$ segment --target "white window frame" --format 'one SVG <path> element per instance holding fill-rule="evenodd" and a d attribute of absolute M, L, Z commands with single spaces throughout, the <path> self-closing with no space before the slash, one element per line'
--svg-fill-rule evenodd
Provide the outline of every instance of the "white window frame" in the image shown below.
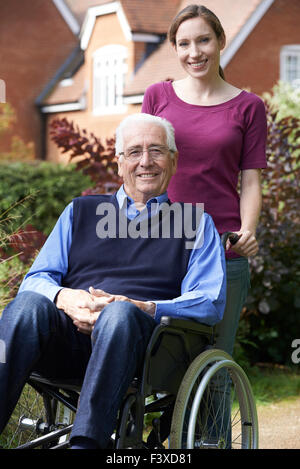
<path fill-rule="evenodd" d="M 93 115 L 101 115 L 125 113 L 127 108 L 123 100 L 123 93 L 125 81 L 125 77 L 128 69 L 127 60 L 128 55 L 127 48 L 121 45 L 107 45 L 96 50 L 93 54 Z"/>
<path fill-rule="evenodd" d="M 280 79 L 285 82 L 289 83 L 293 86 L 298 87 L 300 86 L 300 44 L 295 44 L 293 45 L 287 45 L 282 47 L 280 54 Z M 290 76 L 291 72 L 290 63 L 290 58 L 294 58 L 295 63 L 296 78 L 293 78 Z"/>

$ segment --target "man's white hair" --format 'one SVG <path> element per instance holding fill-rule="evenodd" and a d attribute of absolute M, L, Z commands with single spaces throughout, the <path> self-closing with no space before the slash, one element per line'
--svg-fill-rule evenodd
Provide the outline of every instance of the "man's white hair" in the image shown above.
<path fill-rule="evenodd" d="M 143 113 L 136 113 L 128 116 L 122 121 L 116 130 L 116 138 L 115 149 L 116 155 L 120 155 L 124 150 L 124 141 L 123 143 L 124 130 L 127 128 L 133 128 L 140 123 L 147 123 L 161 126 L 165 131 L 168 149 L 172 152 L 171 155 L 173 158 L 173 152 L 177 152 L 175 140 L 175 132 L 173 127 L 171 123 L 165 119 L 158 116 L 154 116 L 149 114 Z"/>

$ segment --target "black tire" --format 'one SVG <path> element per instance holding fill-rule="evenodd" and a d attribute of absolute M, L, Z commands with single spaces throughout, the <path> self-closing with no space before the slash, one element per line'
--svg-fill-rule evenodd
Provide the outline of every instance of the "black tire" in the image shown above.
<path fill-rule="evenodd" d="M 178 393 L 172 419 L 170 439 L 170 449 L 206 449 L 210 448 L 229 449 L 252 449 L 258 447 L 258 426 L 256 408 L 254 399 L 249 381 L 241 367 L 227 354 L 221 350 L 213 349 L 202 353 L 192 362 L 185 375 Z M 231 409 L 226 414 L 225 409 Z"/>

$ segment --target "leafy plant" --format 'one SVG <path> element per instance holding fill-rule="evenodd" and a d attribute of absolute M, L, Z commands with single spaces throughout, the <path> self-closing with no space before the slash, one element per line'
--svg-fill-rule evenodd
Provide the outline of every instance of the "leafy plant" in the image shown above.
<path fill-rule="evenodd" d="M 257 233 L 260 244 L 260 250 L 258 255 L 250 260 L 252 275 L 252 288 L 244 313 L 244 317 L 250 325 L 249 341 L 256 343 L 257 347 L 247 347 L 251 352 L 252 360 L 266 361 L 275 361 L 279 363 L 286 363 L 290 361 L 291 349 L 291 343 L 298 331 L 300 307 L 300 262 L 299 241 L 300 237 L 299 210 L 299 161 L 298 157 L 300 130 L 300 119 L 290 116 L 278 118 L 278 111 L 266 104 L 268 123 L 268 137 L 267 146 L 268 168 L 264 173 L 263 190 L 263 206 Z"/>
<path fill-rule="evenodd" d="M 84 174 L 88 174 L 95 183 L 95 186 L 84 191 L 82 195 L 92 194 L 113 192 L 122 184 L 117 172 L 117 164 L 115 159 L 114 144 L 114 139 L 106 139 L 106 149 L 98 138 L 92 133 L 88 133 L 85 129 L 81 130 L 71 122 L 65 118 L 53 120 L 50 125 L 51 129 L 50 135 L 52 139 L 61 150 L 68 155 L 69 161 L 76 161 L 76 170 L 83 170 Z"/>
<path fill-rule="evenodd" d="M 294 87 L 290 84 L 286 82 L 280 81 L 272 89 L 271 93 L 264 93 L 263 98 L 267 102 L 269 106 L 278 110 L 277 116 L 278 120 L 284 117 L 293 116 L 299 119 L 300 117 L 300 87 Z"/>
<path fill-rule="evenodd" d="M 10 214 L 17 206 L 21 207 L 24 201 L 20 201 L 9 208 L 0 214 L 0 309 L 4 308 L 9 301 L 13 299 L 17 292 L 21 281 L 28 269 L 30 264 L 45 241 L 46 236 L 36 230 L 31 226 L 20 227 L 17 231 L 12 230 L 16 217 Z"/>
<path fill-rule="evenodd" d="M 4 308 L 16 295 L 19 288 L 21 282 L 30 267 L 19 259 L 17 255 L 9 258 L 2 259 L 0 254 L 0 315 L 1 317 L 1 312 Z"/>
<path fill-rule="evenodd" d="M 90 177 L 82 173 L 82 171 L 74 171 L 74 165 L 63 166 L 47 162 L 36 162 L 24 163 L 19 162 L 8 164 L 0 164 L 0 213 L 12 207 L 10 211 L 11 221 L 15 230 L 28 224 L 34 225 L 35 229 L 48 235 L 65 207 L 74 197 L 81 195 L 82 191 L 92 184 Z M 22 205 L 18 204 L 19 201 L 23 201 Z"/>

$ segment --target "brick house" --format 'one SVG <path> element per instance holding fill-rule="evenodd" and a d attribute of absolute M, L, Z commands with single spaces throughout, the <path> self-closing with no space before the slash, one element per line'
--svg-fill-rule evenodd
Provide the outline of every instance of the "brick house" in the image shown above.
<path fill-rule="evenodd" d="M 34 142 L 36 156 L 41 159 L 45 153 L 43 146 L 44 139 L 40 137 L 45 133 L 44 113 L 42 115 L 35 103 L 37 97 L 43 90 L 51 77 L 55 75 L 63 62 L 67 59 L 78 43 L 79 26 L 77 21 L 69 9 L 65 8 L 64 2 L 60 0 L 12 0 L 1 2 L 0 9 L 1 26 L 0 31 L 0 78 L 5 83 L 6 99 L 14 108 L 17 118 L 17 122 L 10 132 L 0 136 L 0 152 L 5 152 L 10 150 L 12 135 L 18 135 L 25 143 Z"/>
<path fill-rule="evenodd" d="M 144 90 L 152 83 L 170 78 L 177 79 L 184 76 L 174 52 L 166 39 L 168 25 L 177 12 L 194 0 L 120 0 L 116 1 L 98 0 L 46 0 L 52 7 L 56 6 L 59 24 L 65 19 L 65 33 L 70 35 L 69 42 L 59 41 L 56 58 L 59 65 L 54 73 L 49 73 L 45 86 L 35 87 L 35 95 L 32 99 L 32 109 L 35 102 L 40 114 L 40 124 L 34 123 L 39 130 L 43 122 L 45 131 L 41 135 L 44 143 L 39 146 L 45 149 L 43 157 L 55 161 L 60 159 L 59 152 L 49 137 L 49 123 L 56 117 L 64 117 L 102 138 L 113 136 L 115 128 L 126 114 L 140 111 Z M 299 0 L 204 0 L 200 2 L 215 12 L 222 22 L 227 38 L 227 44 L 222 54 L 221 61 L 227 80 L 236 86 L 249 89 L 260 95 L 265 91 L 269 91 L 279 79 L 296 83 L 300 78 L 300 39 L 299 34 L 300 4 Z M 37 69 L 44 68 L 44 59 L 40 60 Z M 10 102 L 10 94 L 8 90 L 6 99 Z M 42 0 L 32 0 L 35 4 Z"/>
<path fill-rule="evenodd" d="M 141 0 L 103 1 L 88 0 L 89 7 L 83 20 L 82 1 L 67 0 L 70 6 L 76 14 L 81 25 L 80 46 L 74 56 L 75 64 L 75 69 L 73 73 L 73 61 L 66 65 L 66 69 L 57 78 L 55 86 L 46 88 L 39 98 L 41 111 L 46 117 L 48 123 L 57 116 L 65 117 L 100 137 L 103 142 L 105 138 L 113 136 L 115 128 L 126 114 L 140 111 L 141 101 L 137 102 L 128 98 L 126 101 L 123 94 L 127 83 L 131 81 L 138 69 L 150 58 L 152 54 L 166 38 L 166 33 L 170 20 L 176 13 L 181 0 L 164 0 L 157 9 L 158 0 L 139 1 Z M 47 159 L 54 160 L 59 159 L 59 152 L 50 139 L 48 125 L 47 144 Z M 76 61 L 81 60 L 81 66 L 77 68 Z"/>

